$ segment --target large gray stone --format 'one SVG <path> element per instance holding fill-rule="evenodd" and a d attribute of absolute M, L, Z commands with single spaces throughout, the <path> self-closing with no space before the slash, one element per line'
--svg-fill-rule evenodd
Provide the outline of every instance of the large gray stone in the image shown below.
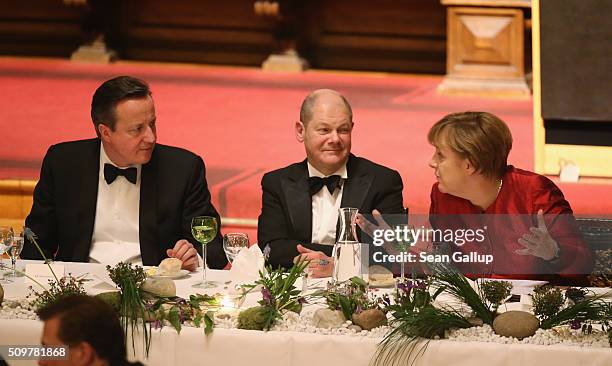
<path fill-rule="evenodd" d="M 141 288 L 142 290 L 161 297 L 171 297 L 176 296 L 176 286 L 173 280 L 165 278 L 153 279 L 155 278 L 148 278 L 142 283 Z"/>
<path fill-rule="evenodd" d="M 342 326 L 346 321 L 346 320 L 343 314 L 340 310 L 332 310 L 328 308 L 317 309 L 313 315 L 313 324 L 318 328 L 337 328 Z"/>
<path fill-rule="evenodd" d="M 493 323 L 493 329 L 497 335 L 522 339 L 534 335 L 539 327 L 539 319 L 530 313 L 522 311 L 509 311 L 501 314 L 496 317 Z"/>
<path fill-rule="evenodd" d="M 387 324 L 387 319 L 385 313 L 378 309 L 368 309 L 370 310 L 365 310 L 359 313 L 353 314 L 352 320 L 354 324 L 359 326 L 365 330 L 370 330 L 378 327 Z"/>

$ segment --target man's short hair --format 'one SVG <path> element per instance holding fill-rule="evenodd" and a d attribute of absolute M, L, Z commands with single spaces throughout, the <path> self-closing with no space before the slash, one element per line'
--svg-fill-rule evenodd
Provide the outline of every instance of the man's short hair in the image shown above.
<path fill-rule="evenodd" d="M 151 92 L 148 84 L 142 80 L 129 76 L 120 76 L 112 79 L 108 80 L 98 87 L 93 96 L 91 110 L 91 116 L 97 135 L 100 136 L 98 128 L 99 124 L 104 124 L 114 131 L 116 123 L 116 105 L 123 100 L 144 98 L 151 95 Z"/>
<path fill-rule="evenodd" d="M 447 115 L 432 126 L 428 134 L 429 144 L 436 145 L 440 144 L 444 133 L 447 146 L 462 157 L 467 158 L 478 172 L 489 178 L 500 178 L 505 172 L 507 165 L 507 158 L 512 146 L 512 135 L 507 125 L 495 115 L 485 112 L 461 112 Z"/>
<path fill-rule="evenodd" d="M 109 305 L 100 299 L 84 295 L 72 295 L 61 298 L 39 310 L 38 314 L 41 320 L 46 321 L 58 316 L 59 320 L 58 338 L 68 346 L 75 346 L 82 342 L 88 342 L 96 352 L 99 358 L 106 360 L 111 365 L 126 365 L 126 350 L 124 333 L 115 310 Z"/>
<path fill-rule="evenodd" d="M 313 115 L 312 110 L 316 104 L 316 102 L 322 91 L 328 91 L 332 92 L 341 98 L 347 113 L 350 122 L 352 122 L 352 109 L 347 99 L 341 94 L 333 90 L 329 89 L 320 89 L 312 92 L 306 97 L 302 103 L 300 111 L 300 120 L 303 124 L 307 124 L 311 120 Z"/>

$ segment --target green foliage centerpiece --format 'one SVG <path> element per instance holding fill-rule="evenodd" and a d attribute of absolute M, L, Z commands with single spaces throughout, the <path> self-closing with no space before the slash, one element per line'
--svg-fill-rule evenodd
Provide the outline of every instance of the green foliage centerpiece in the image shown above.
<path fill-rule="evenodd" d="M 256 287 L 261 285 L 262 300 L 259 301 L 260 306 L 247 309 L 242 311 L 238 317 L 238 328 L 242 329 L 261 330 L 268 330 L 274 325 L 277 320 L 281 319 L 283 311 L 292 311 L 299 314 L 305 299 L 301 294 L 301 290 L 295 287 L 295 283 L 297 279 L 301 277 L 305 269 L 308 265 L 308 261 L 302 260 L 298 260 L 287 274 L 280 268 L 273 271 L 271 266 L 266 267 L 266 271 L 259 271 L 260 278 L 254 284 L 245 286 L 247 290 L 245 295 Z"/>
<path fill-rule="evenodd" d="M 374 365 L 397 365 L 416 362 L 419 356 L 425 351 L 428 344 L 428 339 L 444 337 L 448 330 L 471 327 L 475 325 L 474 317 L 486 324 L 492 325 L 498 307 L 508 294 L 510 290 L 508 285 L 487 284 L 483 289 L 479 284 L 474 288 L 467 278 L 451 265 L 446 263 L 432 263 L 430 267 L 431 275 L 428 280 L 420 280 L 399 282 L 393 300 L 387 300 L 387 309 L 393 316 L 391 323 L 393 329 L 381 342 L 373 360 Z M 471 314 L 464 313 L 448 306 L 434 306 L 435 299 L 443 292 L 447 293 L 470 309 Z M 433 296 L 429 293 L 435 289 Z M 425 342 L 419 341 L 425 338 Z"/>
<path fill-rule="evenodd" d="M 41 309 L 64 297 L 75 295 L 85 295 L 86 293 L 83 287 L 83 279 L 74 277 L 70 275 L 58 278 L 51 265 L 51 261 L 47 258 L 37 241 L 37 236 L 30 228 L 24 227 L 24 235 L 30 243 L 33 243 L 49 269 L 54 278 L 48 281 L 49 288 L 47 289 L 35 279 L 22 272 L 23 274 L 41 287 L 42 291 L 39 292 L 30 287 L 30 293 L 27 297 L 33 297 L 31 305 L 36 313 Z"/>
<path fill-rule="evenodd" d="M 153 328 L 162 328 L 166 320 L 179 334 L 185 321 L 190 320 L 197 328 L 204 324 L 204 331 L 206 335 L 212 333 L 214 326 L 214 314 L 211 309 L 217 309 L 222 305 L 217 297 L 208 295 L 196 294 L 197 295 L 190 295 L 189 301 L 178 296 L 166 297 L 162 297 L 158 296 L 153 298 L 152 303 L 146 303 L 147 310 L 151 315 L 150 317 L 153 321 Z"/>
<path fill-rule="evenodd" d="M 571 288 L 567 290 L 564 297 L 561 290 L 549 285 L 544 285 L 536 288 L 532 294 L 533 312 L 541 321 L 540 327 L 543 329 L 550 329 L 557 326 L 564 325 L 568 325 L 573 329 L 580 329 L 591 332 L 592 324 L 599 324 L 603 327 L 603 331 L 610 331 L 612 324 L 612 303 L 606 302 L 602 298 L 597 296 L 586 298 L 586 290 Z"/>
<path fill-rule="evenodd" d="M 143 320 L 148 316 L 145 301 L 141 292 L 140 287 L 146 278 L 143 268 L 140 266 L 134 266 L 130 263 L 121 262 L 113 267 L 109 266 L 106 267 L 112 281 L 118 286 L 121 291 L 120 308 L 120 319 L 127 341 L 128 330 L 129 328 L 132 340 L 132 346 L 135 354 L 135 339 L 134 335 L 135 331 L 139 326 L 142 327 L 143 338 L 146 354 L 148 357 L 151 341 L 151 324 Z"/>
<path fill-rule="evenodd" d="M 333 283 L 329 282 L 327 289 L 316 291 L 310 296 L 314 298 L 323 298 L 330 310 L 341 310 L 345 318 L 350 320 L 355 312 L 360 312 L 364 310 L 376 308 L 378 303 L 368 297 L 367 284 L 363 279 L 355 276 L 346 281 Z"/>

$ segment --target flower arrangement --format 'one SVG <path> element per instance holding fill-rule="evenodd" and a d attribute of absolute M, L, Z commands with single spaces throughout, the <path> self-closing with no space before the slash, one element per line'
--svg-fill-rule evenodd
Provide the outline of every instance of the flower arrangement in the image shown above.
<path fill-rule="evenodd" d="M 589 276 L 589 280 L 592 286 L 597 287 L 612 287 L 612 248 L 608 248 L 610 249 L 598 250 L 595 251 L 595 262 L 594 267 L 592 272 Z"/>
<path fill-rule="evenodd" d="M 314 298 L 323 298 L 330 310 L 341 310 L 346 319 L 351 319 L 353 315 L 369 309 L 373 309 L 378 307 L 378 302 L 369 298 L 367 289 L 368 285 L 364 280 L 358 277 L 353 277 L 346 281 L 335 283 L 329 283 L 326 289 L 317 291 L 310 295 Z"/>
<path fill-rule="evenodd" d="M 148 315 L 145 301 L 141 292 L 140 287 L 146 278 L 143 268 L 139 266 L 134 266 L 130 263 L 119 262 L 115 267 L 107 266 L 106 268 L 112 281 L 118 286 L 121 292 L 120 305 L 120 319 L 124 332 L 127 336 L 129 328 L 132 336 L 132 345 L 135 353 L 135 341 L 134 332 L 140 326 L 142 327 L 143 339 L 146 353 L 148 356 L 151 342 L 151 324 L 143 320 Z"/>
<path fill-rule="evenodd" d="M 254 284 L 245 286 L 246 291 L 244 295 L 258 286 L 261 286 L 262 300 L 259 301 L 260 306 L 247 309 L 242 311 L 238 317 L 238 328 L 242 329 L 263 330 L 269 330 L 282 315 L 284 311 L 292 311 L 299 314 L 302 308 L 302 304 L 307 300 L 301 295 L 301 290 L 296 288 L 295 283 L 297 279 L 301 277 L 309 262 L 304 260 L 300 260 L 294 264 L 289 273 L 284 273 L 282 269 L 272 270 L 271 266 L 266 267 L 266 271 L 259 271 L 260 278 Z"/>
<path fill-rule="evenodd" d="M 26 296 L 35 298 L 30 303 L 36 313 L 38 314 L 39 310 L 49 305 L 62 298 L 74 295 L 85 295 L 86 293 L 83 287 L 83 280 L 68 275 L 56 281 L 54 280 L 49 280 L 49 289 L 39 292 L 30 287 L 30 294 Z"/>
<path fill-rule="evenodd" d="M 584 331 L 588 331 L 592 330 L 592 324 L 601 324 L 604 331 L 609 330 L 612 322 L 612 303 L 605 302 L 599 297 L 586 298 L 585 290 L 575 289 L 569 289 L 569 295 L 563 296 L 561 290 L 548 285 L 544 285 L 535 289 L 532 296 L 533 308 L 533 312 L 541 321 L 540 327 L 543 329 L 550 329 L 557 326 L 564 325 L 569 325 L 573 329 L 581 329 Z M 572 300 L 566 303 L 566 299 Z"/>
<path fill-rule="evenodd" d="M 442 263 L 435 263 L 430 266 L 431 275 L 428 281 L 404 283 L 398 285 L 393 301 L 387 300 L 387 308 L 395 318 L 391 322 L 393 329 L 381 342 L 374 357 L 374 365 L 402 364 L 415 361 L 426 349 L 428 342 L 421 339 L 442 338 L 451 330 L 487 324 L 497 333 L 497 310 L 510 294 L 511 284 L 500 281 L 483 281 L 474 285 L 451 265 Z M 581 289 L 572 289 L 564 296 L 562 291 L 551 286 L 536 288 L 533 297 L 536 330 L 539 322 L 539 328 L 546 329 L 561 325 L 567 325 L 587 332 L 593 329 L 592 324 L 599 324 L 612 341 L 612 305 L 597 297 L 587 298 Z M 433 305 L 435 298 L 443 292 L 451 295 L 467 307 L 469 312 L 461 312 L 450 307 Z M 523 315 L 534 316 L 524 312 L 515 312 Z M 437 290 L 430 296 L 432 289 Z M 503 316 L 499 316 L 500 324 Z M 504 319 L 507 323 L 509 316 Z"/>
<path fill-rule="evenodd" d="M 180 297 L 155 297 L 152 303 L 145 304 L 147 310 L 150 314 L 150 319 L 152 319 L 154 328 L 162 328 L 166 320 L 179 334 L 183 324 L 190 319 L 196 327 L 200 327 L 204 322 L 204 331 L 206 335 L 212 333 L 214 326 L 214 314 L 209 308 L 217 308 L 221 305 L 218 298 L 214 296 L 197 294 L 190 296 L 189 301 Z"/>
<path fill-rule="evenodd" d="M 70 275 L 58 278 L 51 265 L 51 261 L 47 258 L 37 241 L 37 236 L 30 228 L 24 227 L 24 235 L 28 240 L 36 246 L 37 250 L 42 257 L 45 263 L 48 267 L 54 278 L 48 281 L 49 289 L 47 289 L 35 279 L 22 272 L 20 272 L 30 279 L 43 289 L 39 292 L 32 287 L 29 288 L 30 292 L 27 296 L 28 298 L 32 297 L 34 298 L 30 303 L 36 312 L 61 298 L 73 295 L 84 295 L 86 293 L 83 287 L 83 279 L 74 277 Z"/>

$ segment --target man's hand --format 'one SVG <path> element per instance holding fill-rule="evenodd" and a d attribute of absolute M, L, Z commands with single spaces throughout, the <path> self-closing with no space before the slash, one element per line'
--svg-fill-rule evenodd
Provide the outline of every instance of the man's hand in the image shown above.
<path fill-rule="evenodd" d="M 387 230 L 392 228 L 386 223 L 381 214 L 378 210 L 374 209 L 372 212 L 372 215 L 376 222 L 375 224 L 366 219 L 362 214 L 358 213 L 355 221 L 362 231 L 372 238 L 374 237 L 374 230 Z"/>
<path fill-rule="evenodd" d="M 518 243 L 525 248 L 514 251 L 520 255 L 532 255 L 548 261 L 552 260 L 556 258 L 559 247 L 557 243 L 550 235 L 546 226 L 544 218 L 543 212 L 540 208 L 538 212 L 537 217 L 538 226 L 529 228 L 531 233 L 525 234 L 520 238 L 518 239 Z"/>
<path fill-rule="evenodd" d="M 182 261 L 182 268 L 190 271 L 194 271 L 198 268 L 199 262 L 197 252 L 191 243 L 184 239 L 180 239 L 182 240 L 177 241 L 173 249 L 167 249 L 167 256 L 179 259 Z"/>
<path fill-rule="evenodd" d="M 295 264 L 300 258 L 309 262 L 307 269 L 313 278 L 328 277 L 332 275 L 333 267 L 333 260 L 320 251 L 315 251 L 298 244 L 296 248 L 300 254 L 293 259 Z"/>

